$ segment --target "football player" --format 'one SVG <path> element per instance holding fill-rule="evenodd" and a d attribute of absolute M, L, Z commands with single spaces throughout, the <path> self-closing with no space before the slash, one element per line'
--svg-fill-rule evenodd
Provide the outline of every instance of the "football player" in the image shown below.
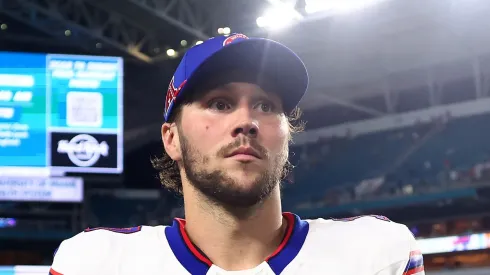
<path fill-rule="evenodd" d="M 326 219 L 304 220 L 292 213 L 283 213 L 281 206 L 280 184 L 291 168 L 288 158 L 288 150 L 292 134 L 299 130 L 297 106 L 307 90 L 308 76 L 305 66 L 298 56 L 285 46 L 277 42 L 261 38 L 249 38 L 241 33 L 213 38 L 189 49 L 183 57 L 167 89 L 161 133 L 164 149 L 164 157 L 152 160 L 154 167 L 158 169 L 162 185 L 182 195 L 184 200 L 185 219 L 176 219 L 171 226 L 142 226 L 121 229 L 107 228 L 90 229 L 62 242 L 51 268 L 51 275 L 112 275 L 255 274 L 313 275 L 318 274 L 353 275 L 424 275 L 423 259 L 413 236 L 407 227 L 379 216 L 363 216 L 340 220 Z"/>

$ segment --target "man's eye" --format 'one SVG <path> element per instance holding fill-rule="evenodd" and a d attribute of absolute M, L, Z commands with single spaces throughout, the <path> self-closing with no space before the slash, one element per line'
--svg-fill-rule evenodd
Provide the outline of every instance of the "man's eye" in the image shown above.
<path fill-rule="evenodd" d="M 209 108 L 221 111 L 227 110 L 231 108 L 230 104 L 228 103 L 224 100 L 214 100 L 209 104 Z"/>
<path fill-rule="evenodd" d="M 258 106 L 259 110 L 263 112 L 271 112 L 273 111 L 273 107 L 271 103 L 263 102 L 261 103 L 259 103 Z"/>

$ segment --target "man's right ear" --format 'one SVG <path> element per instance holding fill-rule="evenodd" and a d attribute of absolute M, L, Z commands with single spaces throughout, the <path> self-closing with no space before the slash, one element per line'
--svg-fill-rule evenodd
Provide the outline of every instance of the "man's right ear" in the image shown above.
<path fill-rule="evenodd" d="M 162 126 L 161 130 L 161 134 L 164 147 L 164 148 L 171 159 L 175 161 L 179 161 L 183 158 L 182 157 L 179 138 L 179 134 L 177 130 L 177 125 L 174 123 L 164 123 Z"/>

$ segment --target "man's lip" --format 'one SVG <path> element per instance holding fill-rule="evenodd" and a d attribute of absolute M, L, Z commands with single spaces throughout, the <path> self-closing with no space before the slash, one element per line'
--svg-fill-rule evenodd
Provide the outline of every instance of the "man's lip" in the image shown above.
<path fill-rule="evenodd" d="M 240 147 L 227 156 L 228 157 L 232 157 L 236 155 L 248 155 L 261 159 L 261 157 L 259 153 L 252 148 L 250 147 Z"/>

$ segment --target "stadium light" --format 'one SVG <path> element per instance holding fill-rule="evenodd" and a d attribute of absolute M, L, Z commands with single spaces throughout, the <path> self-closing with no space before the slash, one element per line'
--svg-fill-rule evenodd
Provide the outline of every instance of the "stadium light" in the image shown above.
<path fill-rule="evenodd" d="M 64 34 L 66 35 L 64 36 L 70 36 L 71 34 L 71 30 L 65 30 Z"/>
<path fill-rule="evenodd" d="M 168 49 L 166 52 L 169 57 L 174 57 L 176 55 L 176 51 L 172 49 Z"/>
<path fill-rule="evenodd" d="M 6 30 L 8 28 L 7 24 L 1 24 L 0 27 L 1 30 Z"/>
<path fill-rule="evenodd" d="M 270 8 L 264 12 L 264 14 L 256 19 L 257 25 L 261 28 L 266 28 L 274 30 L 282 29 L 289 26 L 302 19 L 304 16 L 295 9 L 295 5 L 296 1 L 290 1 L 286 2 L 279 0 L 268 0 Z"/>
<path fill-rule="evenodd" d="M 217 33 L 221 35 L 229 35 L 231 33 L 231 29 L 228 27 L 223 27 L 221 28 L 222 27 L 218 28 Z"/>
<path fill-rule="evenodd" d="M 203 43 L 204 42 L 200 40 L 196 42 L 195 45 L 198 45 Z"/>
<path fill-rule="evenodd" d="M 187 40 L 181 40 L 180 42 L 180 46 L 184 47 L 187 46 Z"/>
<path fill-rule="evenodd" d="M 376 4 L 385 0 L 306 0 L 305 12 L 309 14 L 321 12 L 328 12 L 334 14 L 343 14 L 352 12 L 364 9 L 368 7 Z"/>
<path fill-rule="evenodd" d="M 265 12 L 262 16 L 258 17 L 256 21 L 257 25 L 261 28 L 268 28 L 274 30 L 282 29 L 293 24 L 296 20 L 302 19 L 298 15 L 297 11 L 292 7 L 281 5 L 282 6 L 277 6 L 270 9 Z"/>

